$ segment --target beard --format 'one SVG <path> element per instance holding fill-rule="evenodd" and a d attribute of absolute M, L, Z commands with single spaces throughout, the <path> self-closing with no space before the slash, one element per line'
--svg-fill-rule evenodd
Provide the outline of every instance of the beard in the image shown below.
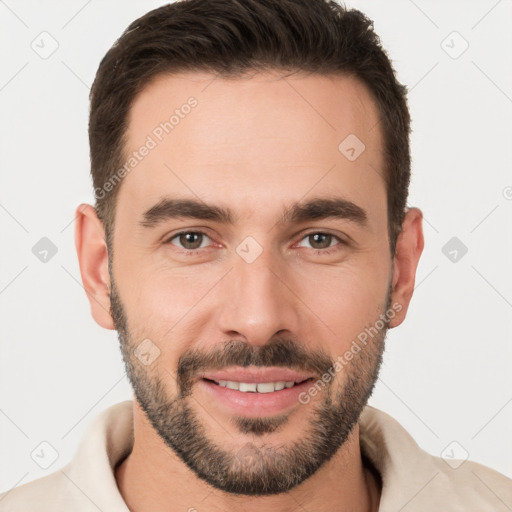
<path fill-rule="evenodd" d="M 284 493 L 302 483 L 333 457 L 350 435 L 375 386 L 381 364 L 385 338 L 389 322 L 386 314 L 385 326 L 340 370 L 346 375 L 342 385 L 332 379 L 321 391 L 316 401 L 302 406 L 314 409 L 298 439 L 274 448 L 263 437 L 280 429 L 289 421 L 288 415 L 258 418 L 238 417 L 232 421 L 240 433 L 253 435 L 241 448 L 230 448 L 230 443 L 220 444 L 214 442 L 192 406 L 197 403 L 192 394 L 193 383 L 201 370 L 221 369 L 230 366 L 277 366 L 307 371 L 320 377 L 334 368 L 335 362 L 325 352 L 305 350 L 300 343 L 288 338 L 274 338 L 262 346 L 254 346 L 247 342 L 232 340 L 210 352 L 190 350 L 180 356 L 176 372 L 177 392 L 171 397 L 162 379 L 139 361 L 133 354 L 138 343 L 128 330 L 127 317 L 111 274 L 111 313 L 119 338 L 125 368 L 137 401 L 160 438 L 166 443 L 197 476 L 215 488 L 233 494 L 260 496 Z M 385 311 L 390 310 L 391 288 L 385 301 Z M 262 438 L 263 443 L 255 443 L 255 436 Z"/>

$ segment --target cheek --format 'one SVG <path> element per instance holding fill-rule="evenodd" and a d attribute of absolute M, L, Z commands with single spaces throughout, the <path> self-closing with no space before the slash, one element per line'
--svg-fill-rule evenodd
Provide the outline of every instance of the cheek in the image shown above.
<path fill-rule="evenodd" d="M 320 324 L 326 327 L 327 338 L 329 345 L 325 347 L 332 354 L 342 353 L 365 327 L 374 323 L 385 307 L 385 301 L 387 293 L 388 275 L 380 271 L 379 267 L 372 266 L 349 265 L 338 268 L 323 268 L 315 269 L 314 275 L 301 275 L 300 297 L 316 316 L 316 320 L 312 325 L 316 326 Z"/>
<path fill-rule="evenodd" d="M 130 287 L 125 286 L 125 299 L 127 311 L 133 335 L 140 339 L 148 338 L 155 341 L 168 364 L 177 363 L 176 354 L 180 354 L 189 348 L 189 342 L 187 336 L 183 336 L 184 330 L 200 332 L 200 327 L 197 322 L 204 322 L 201 312 L 202 302 L 222 277 L 222 273 L 209 272 L 201 271 L 198 266 L 196 271 L 162 268 L 130 276 Z"/>

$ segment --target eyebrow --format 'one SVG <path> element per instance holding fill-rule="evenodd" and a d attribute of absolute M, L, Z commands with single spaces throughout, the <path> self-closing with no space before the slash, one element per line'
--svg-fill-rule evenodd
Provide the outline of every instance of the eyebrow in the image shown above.
<path fill-rule="evenodd" d="M 186 199 L 165 197 L 156 204 L 144 212 L 140 225 L 146 228 L 152 228 L 170 219 L 185 218 L 204 220 L 208 220 L 225 224 L 234 224 L 235 218 L 231 210 L 215 205 L 210 205 L 202 201 L 194 199 Z M 306 202 L 297 202 L 287 209 L 281 217 L 279 224 L 298 224 L 303 222 L 333 218 L 351 221 L 362 227 L 366 227 L 368 222 L 368 216 L 365 210 L 351 201 L 339 197 L 335 198 L 323 198 L 313 199 Z"/>

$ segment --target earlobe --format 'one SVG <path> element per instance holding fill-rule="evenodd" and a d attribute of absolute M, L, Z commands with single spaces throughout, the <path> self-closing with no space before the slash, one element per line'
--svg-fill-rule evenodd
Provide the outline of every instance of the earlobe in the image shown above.
<path fill-rule="evenodd" d="M 82 281 L 90 304 L 92 317 L 99 325 L 107 329 L 115 329 L 110 311 L 110 279 L 108 269 L 108 253 L 103 224 L 97 215 L 93 206 L 83 203 L 78 206 L 75 213 L 75 242 Z"/>
<path fill-rule="evenodd" d="M 422 212 L 417 208 L 409 208 L 402 224 L 402 229 L 398 237 L 396 246 L 393 269 L 394 268 L 392 283 L 392 304 L 400 304 L 401 308 L 398 314 L 389 323 L 390 328 L 395 327 L 401 324 L 405 318 L 414 289 L 416 272 L 420 257 L 424 247 L 424 241 L 422 225 Z"/>

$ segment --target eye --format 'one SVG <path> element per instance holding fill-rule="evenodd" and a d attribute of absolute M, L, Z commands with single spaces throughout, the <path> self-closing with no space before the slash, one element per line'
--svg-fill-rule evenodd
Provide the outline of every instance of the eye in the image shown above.
<path fill-rule="evenodd" d="M 184 231 L 186 232 L 181 232 L 174 235 L 169 239 L 168 239 L 166 243 L 170 243 L 188 251 L 193 251 L 207 246 L 208 244 L 204 244 L 205 240 L 210 240 L 208 236 L 204 233 L 199 231 Z M 175 239 L 177 243 L 173 242 Z"/>
<path fill-rule="evenodd" d="M 309 245 L 305 246 L 323 253 L 327 253 L 331 252 L 331 248 L 335 247 L 337 245 L 342 245 L 343 241 L 338 237 L 329 233 L 319 232 L 307 234 L 298 245 L 304 247 L 301 242 L 306 240 Z"/>

